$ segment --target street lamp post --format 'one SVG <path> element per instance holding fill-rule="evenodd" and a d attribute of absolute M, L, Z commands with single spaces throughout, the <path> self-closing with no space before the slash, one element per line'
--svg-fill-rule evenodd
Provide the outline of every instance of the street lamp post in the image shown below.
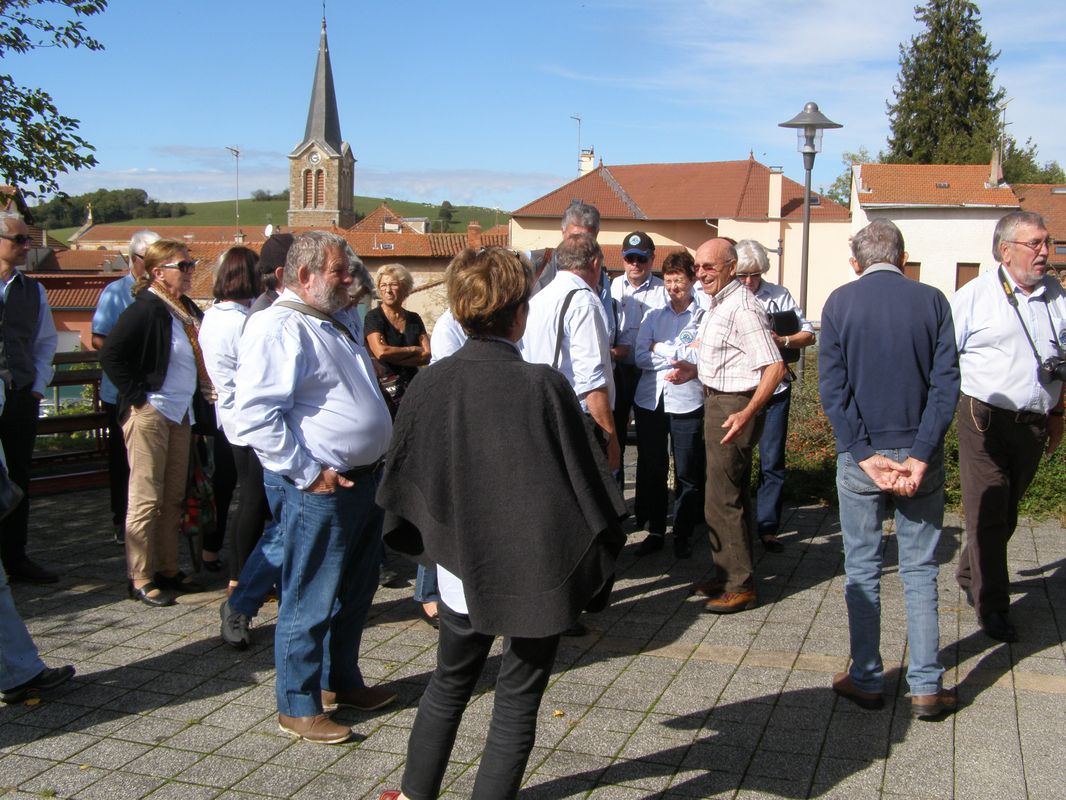
<path fill-rule="evenodd" d="M 779 127 L 792 128 L 797 130 L 798 150 L 803 156 L 805 175 L 803 223 L 801 254 L 801 265 L 799 299 L 799 306 L 807 313 L 807 287 L 810 231 L 811 177 L 816 155 L 821 149 L 823 130 L 844 127 L 830 120 L 820 112 L 817 103 L 812 101 L 805 104 L 803 111 L 788 121 L 779 123 Z"/>
<path fill-rule="evenodd" d="M 235 158 L 235 178 L 236 184 L 235 209 L 237 236 L 240 237 L 241 233 L 239 219 L 239 163 L 240 151 L 239 146 L 231 147 L 226 145 L 225 149 L 229 151 Z"/>

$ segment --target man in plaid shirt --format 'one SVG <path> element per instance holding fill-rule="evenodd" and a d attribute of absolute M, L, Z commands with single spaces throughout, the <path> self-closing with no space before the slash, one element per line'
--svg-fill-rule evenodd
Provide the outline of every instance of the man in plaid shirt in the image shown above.
<path fill-rule="evenodd" d="M 704 610 L 716 614 L 733 613 L 754 608 L 758 604 L 754 584 L 750 520 L 750 478 L 753 450 L 762 432 L 762 410 L 787 372 L 779 351 L 770 334 L 767 315 L 754 295 L 735 278 L 737 254 L 731 239 L 717 238 L 703 243 L 695 252 L 696 272 L 710 304 L 698 333 L 698 367 L 679 363 L 673 381 L 682 382 L 697 372 L 705 394 L 704 425 L 707 456 L 705 515 L 717 568 L 715 580 L 692 587 L 694 592 L 707 597 Z"/>

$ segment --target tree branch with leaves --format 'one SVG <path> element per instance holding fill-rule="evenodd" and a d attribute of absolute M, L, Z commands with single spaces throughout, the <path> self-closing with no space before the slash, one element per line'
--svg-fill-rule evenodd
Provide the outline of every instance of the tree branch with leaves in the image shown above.
<path fill-rule="evenodd" d="M 44 89 L 19 86 L 9 74 L 0 74 L 0 174 L 5 182 L 18 187 L 28 196 L 59 191 L 57 177 L 60 173 L 97 165 L 92 146 L 78 134 L 79 120 L 60 113 L 49 94 Z M 88 35 L 81 18 L 103 13 L 107 6 L 107 0 L 0 0 L 0 59 L 47 47 L 75 48 L 82 47 L 92 51 L 103 50 L 105 45 Z"/>

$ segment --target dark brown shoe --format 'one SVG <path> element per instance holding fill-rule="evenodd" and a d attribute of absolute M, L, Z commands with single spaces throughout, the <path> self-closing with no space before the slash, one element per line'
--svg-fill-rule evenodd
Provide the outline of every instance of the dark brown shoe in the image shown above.
<path fill-rule="evenodd" d="M 692 584 L 689 588 L 689 594 L 710 598 L 716 597 L 724 591 L 724 578 L 716 577 L 705 582 Z"/>
<path fill-rule="evenodd" d="M 926 720 L 938 718 L 943 715 L 953 713 L 957 708 L 957 700 L 956 689 L 941 689 L 937 694 L 912 696 L 912 716 L 916 718 Z"/>
<path fill-rule="evenodd" d="M 295 717 L 279 714 L 278 719 L 279 730 L 284 733 L 313 743 L 330 744 L 338 744 L 347 741 L 352 735 L 352 728 L 333 722 L 328 715 L 322 714 L 306 717 Z"/>
<path fill-rule="evenodd" d="M 380 686 L 336 692 L 323 690 L 321 694 L 321 700 L 324 709 L 331 710 L 341 707 L 349 707 L 366 712 L 378 710 L 392 704 L 397 698 L 397 693 Z"/>
<path fill-rule="evenodd" d="M 836 674 L 833 679 L 832 688 L 835 693 L 844 698 L 867 710 L 881 710 L 884 705 L 883 693 L 872 693 L 861 690 L 854 685 L 848 672 L 844 671 Z"/>
<path fill-rule="evenodd" d="M 712 597 L 705 602 L 704 607 L 705 612 L 717 614 L 730 614 L 753 609 L 757 606 L 757 595 L 753 590 L 739 592 L 723 592 L 716 597 Z"/>

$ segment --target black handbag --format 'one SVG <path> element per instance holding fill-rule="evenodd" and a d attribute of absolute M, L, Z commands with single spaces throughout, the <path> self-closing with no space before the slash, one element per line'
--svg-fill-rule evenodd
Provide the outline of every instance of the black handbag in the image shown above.
<path fill-rule="evenodd" d="M 785 311 L 769 312 L 770 329 L 779 337 L 792 336 L 801 331 L 798 313 L 794 310 Z M 795 363 L 799 361 L 801 353 L 800 348 L 791 348 L 779 347 L 784 363 Z"/>

